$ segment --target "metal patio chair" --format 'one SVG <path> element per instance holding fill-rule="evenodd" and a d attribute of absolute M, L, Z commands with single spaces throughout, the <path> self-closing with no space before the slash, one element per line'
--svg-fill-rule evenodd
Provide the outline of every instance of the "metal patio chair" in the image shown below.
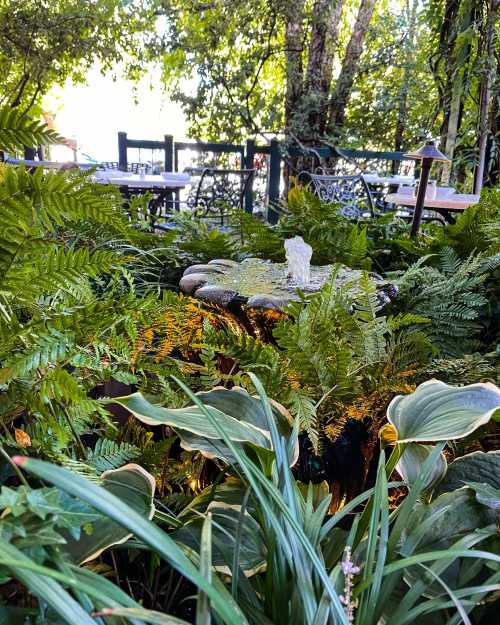
<path fill-rule="evenodd" d="M 254 173 L 254 169 L 221 169 L 205 167 L 207 168 L 186 168 L 186 172 L 194 176 L 199 176 L 199 181 L 192 188 L 187 199 L 187 207 L 198 217 L 204 219 L 213 219 L 223 225 L 225 217 L 230 209 L 243 208 L 245 193 Z"/>
<path fill-rule="evenodd" d="M 369 187 L 362 175 L 354 175 L 344 176 L 321 173 L 301 172 L 298 177 L 299 182 L 309 186 L 310 190 L 323 202 L 329 204 L 339 204 L 339 213 L 346 218 L 356 220 L 366 217 L 368 212 L 370 217 L 374 217 L 374 202 Z"/>

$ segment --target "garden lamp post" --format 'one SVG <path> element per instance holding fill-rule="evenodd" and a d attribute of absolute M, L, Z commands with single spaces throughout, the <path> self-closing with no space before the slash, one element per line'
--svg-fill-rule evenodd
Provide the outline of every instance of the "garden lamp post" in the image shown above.
<path fill-rule="evenodd" d="M 436 148 L 433 141 L 427 141 L 423 146 L 416 151 L 405 154 L 405 157 L 422 161 L 421 170 L 415 207 L 410 235 L 412 238 L 416 237 L 420 227 L 425 198 L 429 177 L 431 166 L 434 161 L 447 162 L 451 161 Z"/>

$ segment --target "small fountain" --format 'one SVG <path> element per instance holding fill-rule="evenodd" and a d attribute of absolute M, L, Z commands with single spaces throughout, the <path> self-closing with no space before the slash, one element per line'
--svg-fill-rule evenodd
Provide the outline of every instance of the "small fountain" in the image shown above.
<path fill-rule="evenodd" d="M 311 246 L 304 242 L 303 238 L 299 236 L 294 237 L 286 240 L 284 244 L 288 266 L 288 272 L 294 282 L 300 287 L 305 287 L 309 285 L 310 281 L 310 263 L 313 251 Z"/>

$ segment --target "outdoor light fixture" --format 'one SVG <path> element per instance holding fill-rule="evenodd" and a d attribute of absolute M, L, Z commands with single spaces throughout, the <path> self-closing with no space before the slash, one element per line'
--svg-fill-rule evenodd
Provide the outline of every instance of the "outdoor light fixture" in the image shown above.
<path fill-rule="evenodd" d="M 404 156 L 411 159 L 422 161 L 421 172 L 418 186 L 418 190 L 415 207 L 410 236 L 414 238 L 417 234 L 420 226 L 431 166 L 434 161 L 446 162 L 450 162 L 450 159 L 440 152 L 436 147 L 433 141 L 427 141 L 423 146 L 416 151 L 405 154 Z"/>

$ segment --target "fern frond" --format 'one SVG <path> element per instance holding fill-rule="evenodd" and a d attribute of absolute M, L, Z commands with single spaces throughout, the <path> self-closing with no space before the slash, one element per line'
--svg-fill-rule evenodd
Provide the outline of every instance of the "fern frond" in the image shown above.
<path fill-rule="evenodd" d="M 315 404 L 310 398 L 295 390 L 291 390 L 289 396 L 291 414 L 299 419 L 300 430 L 306 432 L 316 455 L 320 453 L 320 438 L 318 430 L 319 426 L 317 416 Z"/>
<path fill-rule="evenodd" d="M 22 115 L 19 109 L 7 107 L 0 107 L 0 150 L 11 152 L 24 149 L 24 146 L 35 146 L 44 145 L 61 142 L 62 138 L 54 132 L 41 123 Z"/>
<path fill-rule="evenodd" d="M 108 439 L 102 438 L 97 440 L 94 449 L 87 449 L 87 464 L 94 469 L 99 474 L 107 470 L 115 469 L 126 464 L 140 455 L 140 450 L 133 444 L 126 442 L 118 442 Z"/>

